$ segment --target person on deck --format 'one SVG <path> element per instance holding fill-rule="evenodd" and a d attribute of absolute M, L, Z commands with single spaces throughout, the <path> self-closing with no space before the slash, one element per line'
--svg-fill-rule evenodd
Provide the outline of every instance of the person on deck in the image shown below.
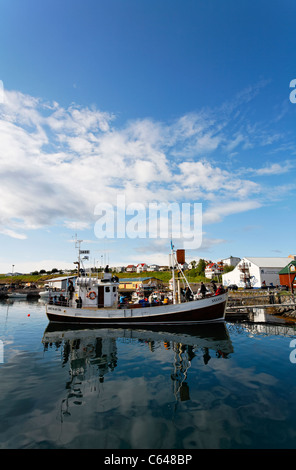
<path fill-rule="evenodd" d="M 75 290 L 72 280 L 69 280 L 69 284 L 68 288 L 69 294 L 69 299 L 71 300 L 73 298 L 73 294 Z"/>
<path fill-rule="evenodd" d="M 217 289 L 215 295 L 220 295 L 226 292 L 225 291 L 225 290 L 221 284 Z"/>
<path fill-rule="evenodd" d="M 200 295 L 201 293 L 202 298 L 205 298 L 205 296 L 207 292 L 206 286 L 205 286 L 203 282 L 201 282 L 200 291 Z"/>
<path fill-rule="evenodd" d="M 192 299 L 192 293 L 189 287 L 187 286 L 185 293 L 185 297 L 186 301 L 191 301 Z"/>
<path fill-rule="evenodd" d="M 215 295 L 217 288 L 215 281 L 212 280 L 211 282 L 214 293 Z"/>

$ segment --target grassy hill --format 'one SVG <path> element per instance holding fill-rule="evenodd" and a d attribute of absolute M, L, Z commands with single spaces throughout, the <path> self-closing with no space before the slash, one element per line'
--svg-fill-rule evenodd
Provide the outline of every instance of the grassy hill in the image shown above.
<path fill-rule="evenodd" d="M 150 277 L 154 277 L 164 282 L 170 282 L 168 281 L 172 278 L 172 274 L 171 271 L 154 271 L 154 272 L 132 273 L 117 273 L 116 275 L 120 278 L 131 278 Z M 185 271 L 185 275 L 187 278 L 189 282 L 209 282 L 209 279 L 207 279 L 203 276 L 197 275 L 195 271 L 196 270 L 187 270 L 189 271 Z"/>
<path fill-rule="evenodd" d="M 41 283 L 45 282 L 50 279 L 61 276 L 60 274 L 43 275 L 37 274 L 32 275 L 30 274 L 26 274 L 11 276 L 7 276 L 3 274 L 0 274 L 0 284 L 9 284 L 13 283 L 15 284 L 22 283 L 20 284 L 29 283 Z"/>
<path fill-rule="evenodd" d="M 50 279 L 57 277 L 61 277 L 63 275 L 56 273 L 58 274 L 27 274 L 11 276 L 7 276 L 3 274 L 0 274 L 0 285 L 7 284 L 16 283 L 14 284 L 22 283 L 20 284 L 29 283 L 44 283 Z M 150 277 L 154 277 L 164 282 L 168 283 L 172 276 L 171 271 L 166 271 L 162 272 L 158 271 L 153 272 L 133 273 L 115 273 L 120 278 L 131 278 Z M 193 282 L 195 283 L 203 281 L 204 282 L 209 282 L 209 280 L 203 276 L 197 275 L 195 269 L 190 270 L 184 272 L 189 282 Z"/>

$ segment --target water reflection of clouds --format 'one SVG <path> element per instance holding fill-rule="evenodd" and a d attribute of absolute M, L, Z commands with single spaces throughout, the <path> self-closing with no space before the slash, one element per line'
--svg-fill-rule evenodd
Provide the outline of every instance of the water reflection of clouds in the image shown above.
<path fill-rule="evenodd" d="M 126 440 L 127 446 L 152 448 L 176 446 L 179 438 L 174 423 L 176 412 L 176 402 L 180 401 L 180 396 L 176 396 L 174 385 L 180 378 L 178 374 L 174 373 L 174 366 L 177 364 L 179 374 L 188 355 L 193 361 L 197 361 L 196 368 L 204 366 L 203 352 L 193 347 L 189 347 L 181 343 L 170 342 L 141 339 L 128 341 L 120 339 L 110 347 L 111 336 L 99 339 L 100 347 L 94 346 L 100 352 L 102 359 L 104 351 L 117 356 L 119 361 L 111 374 L 105 369 L 106 380 L 101 382 L 96 380 L 95 358 L 86 361 L 82 376 L 72 371 L 72 381 L 67 387 L 71 391 L 67 409 L 63 409 L 63 435 L 67 428 L 69 421 L 78 420 L 81 426 L 87 421 L 89 430 L 96 428 L 98 441 L 97 445 L 102 448 L 106 445 L 112 447 L 120 446 Z M 80 336 L 79 341 L 74 341 L 76 356 L 68 352 L 69 365 L 70 369 L 79 356 L 79 350 L 85 352 L 87 341 L 82 341 Z M 78 390 L 82 393 L 81 406 L 74 406 L 75 395 L 72 391 Z M 86 406 L 93 411 L 91 415 L 82 414 L 81 409 Z M 202 337 L 202 344 L 213 345 L 213 341 L 204 343 Z M 104 422 L 103 435 L 99 437 Z M 215 358 L 215 351 L 211 351 L 211 355 Z M 104 357 L 107 364 L 109 357 Z M 192 368 L 192 374 L 197 369 Z M 64 336 L 64 347 L 66 341 Z"/>
<path fill-rule="evenodd" d="M 227 354 L 225 361 L 221 352 L 221 345 L 225 347 L 224 337 L 209 340 L 207 336 L 199 338 L 200 343 L 190 349 L 186 344 L 170 341 L 142 339 L 116 339 L 113 335 L 102 338 L 89 336 L 84 338 L 79 332 L 67 338 L 67 333 L 63 332 L 46 345 L 44 352 L 16 351 L 0 371 L 3 378 L 1 398 L 0 442 L 2 447 L 51 447 L 116 449 L 123 448 L 183 448 L 187 449 L 198 448 L 246 447 L 253 445 L 259 432 L 267 434 L 267 423 L 278 423 L 278 439 L 282 439 L 282 429 L 289 418 L 289 404 L 284 398 L 282 387 L 271 368 L 263 370 L 245 361 L 245 355 Z M 181 395 L 180 388 L 183 378 L 189 390 Z M 291 427 L 285 431 L 291 439 L 295 437 Z M 212 357 L 205 362 L 205 353 Z M 183 368 L 190 363 L 189 370 Z"/>
<path fill-rule="evenodd" d="M 0 369 L 1 390 L 0 409 L 0 425 L 1 429 L 0 436 L 0 444 L 1 448 L 13 448 L 34 447 L 34 443 L 40 443 L 41 440 L 54 443 L 57 435 L 57 426 L 53 417 L 56 413 L 56 406 L 57 402 L 62 396 L 63 391 L 59 388 L 60 380 L 63 373 L 58 370 L 53 371 L 48 364 L 44 364 L 42 357 L 38 354 L 19 351 L 11 357 Z"/>
<path fill-rule="evenodd" d="M 257 434 L 259 441 L 265 440 L 263 431 L 266 435 L 265 441 L 268 448 L 268 431 L 266 427 L 266 423 L 280 422 L 284 425 L 289 415 L 289 407 L 286 401 L 278 397 L 278 380 L 273 376 L 264 372 L 257 372 L 255 366 L 246 368 L 227 361 L 219 362 L 219 368 L 211 368 L 217 382 L 210 387 L 205 383 L 200 382 L 201 388 L 193 388 L 191 395 L 192 406 L 183 414 L 178 414 L 178 425 L 186 431 L 188 435 L 183 442 L 185 448 L 225 448 L 254 446 L 254 438 Z M 230 430 L 235 429 L 235 434 Z M 188 427 L 188 422 L 192 423 Z"/>

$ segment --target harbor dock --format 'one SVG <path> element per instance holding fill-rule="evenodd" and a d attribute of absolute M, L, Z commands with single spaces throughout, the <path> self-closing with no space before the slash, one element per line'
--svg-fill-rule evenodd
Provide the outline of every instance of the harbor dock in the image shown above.
<path fill-rule="evenodd" d="M 255 292 L 253 291 L 249 292 L 241 291 L 229 293 L 228 301 L 226 311 L 226 320 L 234 320 L 246 317 L 256 309 L 265 309 L 269 314 L 279 316 L 294 318 L 296 319 L 296 304 L 294 295 L 289 293 L 285 293 L 278 291 L 271 291 L 263 294 L 262 291 Z"/>

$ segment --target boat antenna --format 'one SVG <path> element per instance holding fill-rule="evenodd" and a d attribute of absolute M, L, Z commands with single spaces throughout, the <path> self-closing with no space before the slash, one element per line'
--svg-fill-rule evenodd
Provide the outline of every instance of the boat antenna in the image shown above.
<path fill-rule="evenodd" d="M 176 292 L 175 275 L 175 263 L 174 250 L 174 246 L 171 238 L 171 266 L 172 270 L 173 288 L 173 304 L 177 303 L 176 302 Z"/>
<path fill-rule="evenodd" d="M 75 234 L 75 248 L 78 249 L 78 277 L 80 274 L 81 259 L 80 254 L 80 246 L 83 241 L 84 240 L 78 240 L 77 238 L 77 234 Z"/>

